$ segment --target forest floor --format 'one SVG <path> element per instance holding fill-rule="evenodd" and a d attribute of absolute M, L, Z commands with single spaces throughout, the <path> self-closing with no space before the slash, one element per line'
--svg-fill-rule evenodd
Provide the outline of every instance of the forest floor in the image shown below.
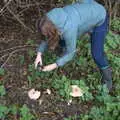
<path fill-rule="evenodd" d="M 34 115 L 33 119 L 38 120 L 81 120 L 79 119 L 88 120 L 88 119 L 92 120 L 91 117 L 92 115 L 93 120 L 98 120 L 94 117 L 99 117 L 99 119 L 106 120 L 104 117 L 105 116 L 112 118 L 108 120 L 120 120 L 119 114 L 120 112 L 120 86 L 119 88 L 120 80 L 120 56 L 119 58 L 120 50 L 120 42 L 119 44 L 120 36 L 117 32 L 110 32 L 107 37 L 108 42 L 106 43 L 105 50 L 108 56 L 110 64 L 113 69 L 113 90 L 110 94 L 105 90 L 102 91 L 100 84 L 100 76 L 99 71 L 92 58 L 90 54 L 90 44 L 87 36 L 83 37 L 78 43 L 78 46 L 80 49 L 77 54 L 76 60 L 74 60 L 63 67 L 53 71 L 49 73 L 47 72 L 42 72 L 34 70 L 33 66 L 36 55 L 36 50 L 41 41 L 41 37 L 39 33 L 35 32 L 32 33 L 24 28 L 19 24 L 12 22 L 6 23 L 1 17 L 0 26 L 0 66 L 3 66 L 4 69 L 0 69 L 0 101 L 0 105 L 5 106 L 10 109 L 8 111 L 14 111 L 13 105 L 15 108 L 16 114 L 13 112 L 1 112 L 0 115 L 1 118 L 5 118 L 5 120 L 32 120 L 32 117 L 25 119 L 25 116 L 21 113 L 21 108 L 25 109 L 25 105 L 30 111 L 30 116 Z M 84 97 L 80 98 L 72 98 L 72 103 L 68 106 L 68 100 L 70 100 L 69 91 L 65 91 L 68 90 L 70 84 L 76 84 L 83 88 L 86 93 L 85 93 Z M 32 88 L 34 88 L 41 91 L 42 95 L 38 100 L 31 100 L 28 96 L 28 91 Z M 56 54 L 46 53 L 46 56 L 43 55 L 45 64 L 52 63 L 56 58 Z M 35 28 L 35 21 L 37 18 L 37 16 L 32 16 L 32 18 L 26 18 L 33 20 L 33 25 L 28 19 L 28 26 L 31 28 Z M 101 111 L 106 110 L 108 106 L 109 108 L 108 113 L 104 113 L 103 116 Z M 45 93 L 46 89 L 52 90 L 50 95 Z M 92 108 L 96 107 L 100 107 L 103 106 L 98 112 L 97 109 L 93 110 Z M 1 86 L 4 86 L 5 94 L 2 95 L 3 88 Z M 112 107 L 105 103 L 114 103 Z M 81 115 L 89 114 L 91 116 L 81 116 Z M 0 111 L 3 111 L 2 106 Z M 114 113 L 115 111 L 117 111 L 115 116 Z M 83 82 L 77 82 L 81 80 Z M 117 109 L 117 105 L 119 106 Z"/>

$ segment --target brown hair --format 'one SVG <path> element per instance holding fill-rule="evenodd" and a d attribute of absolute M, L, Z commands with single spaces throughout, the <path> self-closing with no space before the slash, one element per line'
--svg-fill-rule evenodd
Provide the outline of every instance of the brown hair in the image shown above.
<path fill-rule="evenodd" d="M 43 16 L 42 18 L 37 21 L 37 27 L 38 31 L 39 31 L 48 38 L 48 49 L 51 50 L 55 50 L 56 46 L 57 47 L 59 40 L 59 33 L 57 29 L 53 23 L 51 23 L 53 22 L 49 20 L 47 16 Z"/>

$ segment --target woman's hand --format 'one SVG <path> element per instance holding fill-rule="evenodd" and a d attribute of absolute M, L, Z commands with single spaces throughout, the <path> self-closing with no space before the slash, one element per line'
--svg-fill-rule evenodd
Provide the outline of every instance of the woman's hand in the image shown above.
<path fill-rule="evenodd" d="M 42 67 L 44 68 L 40 70 L 44 71 L 51 71 L 58 67 L 56 63 L 55 63 Z"/>
<path fill-rule="evenodd" d="M 37 67 L 39 63 L 42 67 L 42 54 L 43 53 L 39 52 L 38 51 L 37 56 L 34 63 L 35 65 L 35 70 Z"/>

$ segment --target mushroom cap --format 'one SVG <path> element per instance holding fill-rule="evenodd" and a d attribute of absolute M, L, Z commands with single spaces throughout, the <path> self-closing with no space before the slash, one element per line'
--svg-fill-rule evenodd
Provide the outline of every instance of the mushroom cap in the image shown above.
<path fill-rule="evenodd" d="M 49 89 L 47 89 L 46 92 L 50 95 L 51 94 L 51 90 Z"/>
<path fill-rule="evenodd" d="M 80 88 L 76 85 L 71 85 L 72 91 L 70 94 L 72 97 L 78 97 L 83 96 L 83 92 L 81 88 Z"/>
<path fill-rule="evenodd" d="M 32 89 L 28 91 L 28 95 L 30 99 L 36 100 L 40 97 L 41 93 L 41 92 L 34 89 Z"/>

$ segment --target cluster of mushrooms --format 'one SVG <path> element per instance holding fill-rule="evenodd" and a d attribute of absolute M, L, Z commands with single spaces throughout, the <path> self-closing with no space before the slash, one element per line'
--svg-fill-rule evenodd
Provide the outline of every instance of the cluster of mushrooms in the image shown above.
<path fill-rule="evenodd" d="M 71 89 L 70 96 L 74 97 L 78 97 L 83 96 L 83 92 L 84 94 L 83 90 L 76 85 L 71 85 Z M 37 90 L 36 90 L 33 88 L 29 90 L 28 93 L 29 98 L 33 100 L 38 100 L 40 98 L 41 94 L 41 92 Z M 49 89 L 45 89 L 47 90 L 43 92 L 46 93 L 50 95 L 51 94 L 51 90 Z M 69 106 L 72 102 L 72 100 L 69 100 L 68 103 Z"/>

